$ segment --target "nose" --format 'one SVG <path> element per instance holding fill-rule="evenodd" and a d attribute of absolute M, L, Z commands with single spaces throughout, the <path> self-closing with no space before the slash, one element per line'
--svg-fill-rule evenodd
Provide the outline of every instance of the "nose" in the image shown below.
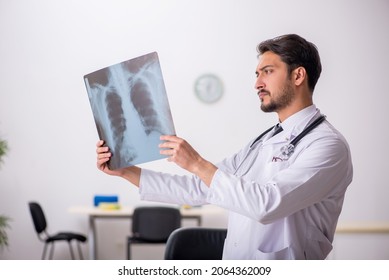
<path fill-rule="evenodd" d="M 266 86 L 265 85 L 263 81 L 260 76 L 260 74 L 256 79 L 255 85 L 255 89 L 258 90 L 262 89 Z"/>

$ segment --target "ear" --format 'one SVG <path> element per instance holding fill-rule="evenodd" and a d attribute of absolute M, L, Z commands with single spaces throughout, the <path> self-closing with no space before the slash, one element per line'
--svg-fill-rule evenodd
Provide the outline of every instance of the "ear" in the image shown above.
<path fill-rule="evenodd" d="M 301 85 L 305 82 L 303 81 L 307 81 L 307 75 L 306 71 L 304 67 L 300 66 L 293 70 L 294 85 L 299 86 Z"/>

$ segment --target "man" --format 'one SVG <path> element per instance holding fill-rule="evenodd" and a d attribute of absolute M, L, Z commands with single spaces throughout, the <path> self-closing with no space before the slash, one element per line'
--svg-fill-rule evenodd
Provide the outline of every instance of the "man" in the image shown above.
<path fill-rule="evenodd" d="M 297 35 L 291 34 L 265 41 L 258 45 L 259 61 L 256 71 L 256 79 L 255 86 L 264 112 L 276 112 L 281 123 L 249 143 L 238 153 L 216 165 L 204 159 L 184 140 L 175 136 L 161 136 L 161 154 L 168 155 L 168 160 L 191 172 L 194 176 L 176 176 L 154 172 L 136 167 L 130 167 L 119 170 L 109 170 L 106 164 L 111 155 L 108 148 L 103 146 L 103 140 L 97 143 L 97 167 L 108 174 L 122 177 L 139 187 L 141 199 L 190 205 L 213 204 L 229 210 L 228 231 L 224 246 L 223 259 L 325 259 L 331 250 L 334 234 L 343 203 L 345 192 L 352 179 L 353 173 L 350 151 L 346 140 L 320 113 L 313 103 L 312 97 L 315 86 L 321 72 L 321 62 L 316 46 Z"/>

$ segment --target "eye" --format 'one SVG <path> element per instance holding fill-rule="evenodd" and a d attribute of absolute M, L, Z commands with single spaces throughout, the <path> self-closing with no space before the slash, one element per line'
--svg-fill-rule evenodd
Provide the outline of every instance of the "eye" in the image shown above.
<path fill-rule="evenodd" d="M 263 72 L 267 75 L 271 74 L 273 71 L 273 69 L 265 69 Z"/>

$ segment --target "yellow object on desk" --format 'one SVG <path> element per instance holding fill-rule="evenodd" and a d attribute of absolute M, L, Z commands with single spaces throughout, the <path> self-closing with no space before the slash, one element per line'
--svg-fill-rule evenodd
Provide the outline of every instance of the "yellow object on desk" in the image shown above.
<path fill-rule="evenodd" d="M 103 210 L 117 210 L 121 209 L 121 207 L 119 203 L 109 203 L 101 202 L 100 204 L 99 202 L 98 208 L 102 209 Z"/>

